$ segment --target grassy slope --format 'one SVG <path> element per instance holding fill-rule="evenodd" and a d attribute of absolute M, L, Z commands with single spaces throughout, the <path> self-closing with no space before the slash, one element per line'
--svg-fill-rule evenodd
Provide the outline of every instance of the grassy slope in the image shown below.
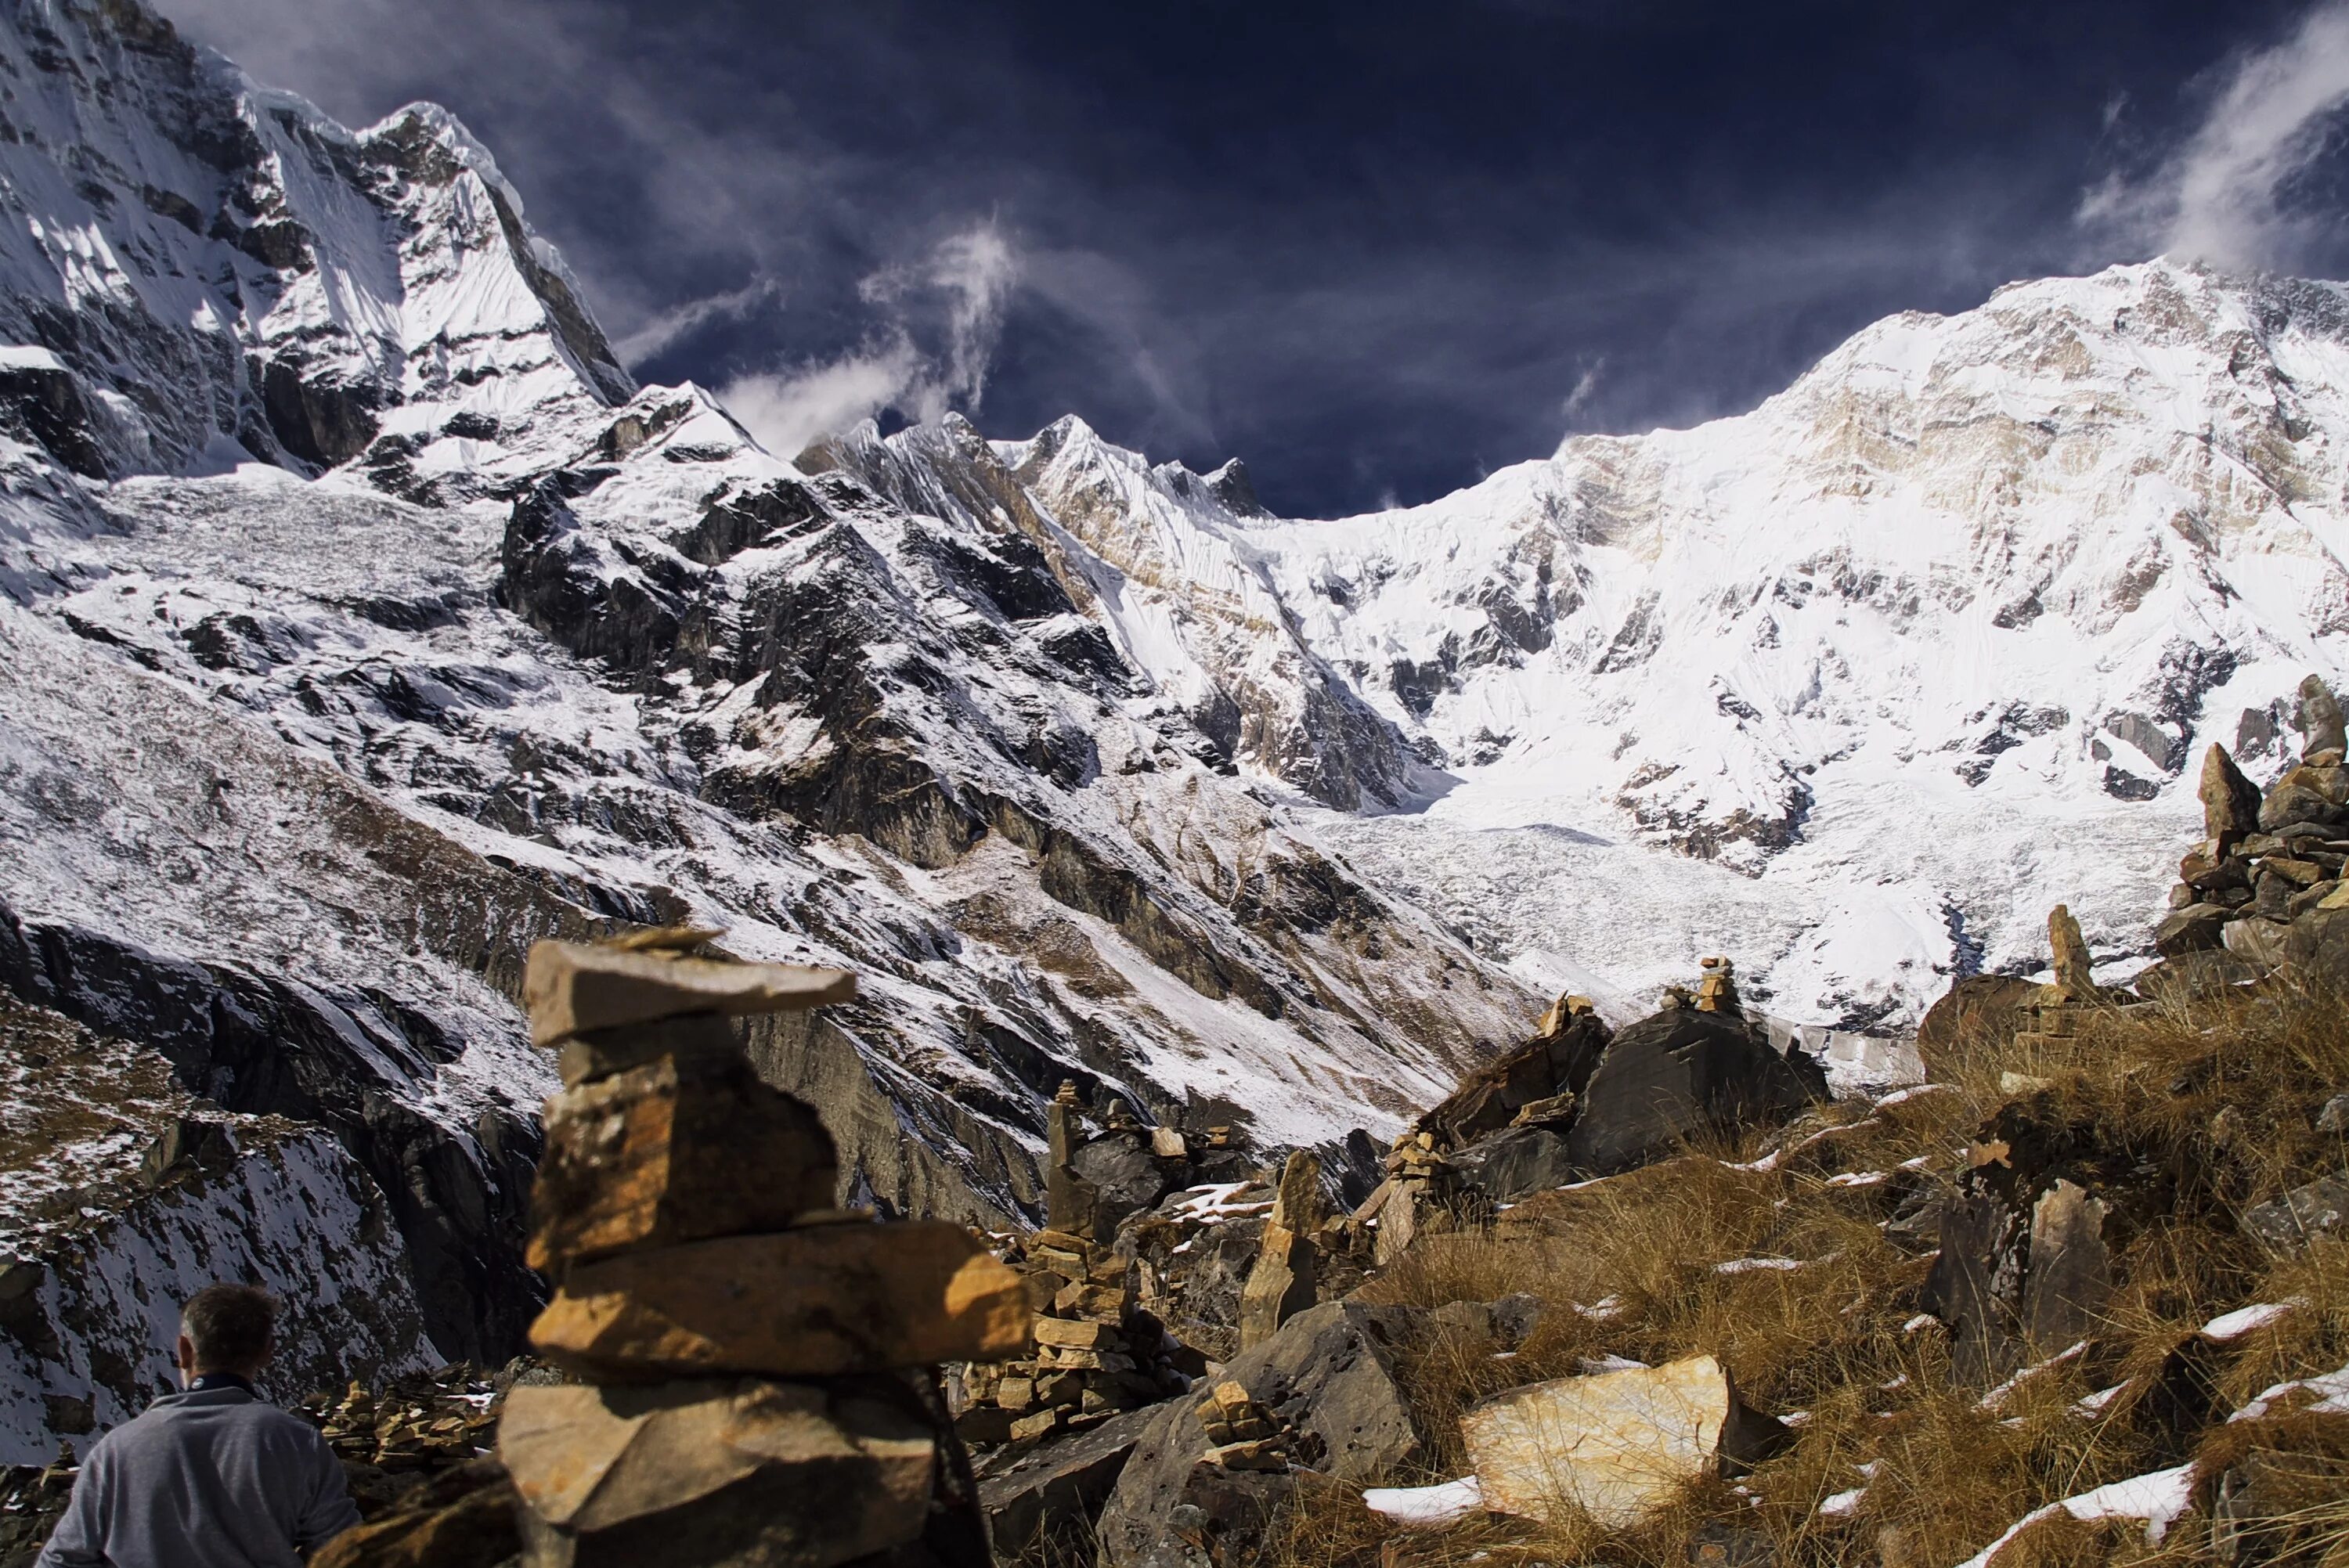
<path fill-rule="evenodd" d="M 2036 1507 L 2194 1456 L 2212 1476 L 2255 1446 L 2270 1453 L 2267 1474 L 2305 1513 L 2262 1529 L 2261 1545 L 2292 1562 L 2349 1563 L 2349 1420 L 2284 1418 L 2175 1432 L 2133 1390 L 2086 1418 L 2074 1401 L 2158 1367 L 2167 1351 L 2219 1314 L 2250 1303 L 2301 1299 L 2306 1305 L 2225 1347 L 2210 1369 L 2223 1416 L 2276 1382 L 2333 1371 L 2349 1361 L 2349 1242 L 2274 1253 L 2237 1228 L 2241 1211 L 2345 1162 L 2342 1138 L 2313 1129 L 2323 1102 L 2349 1087 L 2349 1017 L 2335 1002 L 2294 996 L 2132 1016 L 2037 1052 L 1977 1037 L 1940 1087 L 1883 1108 L 1836 1105 L 1769 1140 L 1778 1158 L 1753 1169 L 1760 1146 L 1692 1151 L 1672 1163 L 1522 1205 L 1488 1231 L 1431 1238 L 1364 1289 L 1366 1298 L 1431 1305 L 1531 1291 L 1553 1305 L 1516 1357 L 1458 1335 L 1438 1335 L 1416 1360 L 1413 1390 L 1435 1449 L 1405 1485 L 1464 1474 L 1456 1413 L 1502 1388 L 1577 1372 L 1583 1358 L 1609 1353 L 1653 1363 L 1703 1351 L 1719 1357 L 1751 1405 L 1776 1416 L 1805 1410 L 1793 1446 L 1739 1483 L 1703 1483 L 1651 1527 L 1630 1536 L 1475 1517 L 1446 1531 L 1405 1532 L 1339 1500 L 1308 1502 L 1288 1521 L 1285 1563 L 1351 1564 L 1739 1562 L 1765 1546 L 1777 1563 L 1953 1564 Z M 2116 1298 L 2091 1351 L 2024 1379 L 1993 1408 L 1952 1374 L 1948 1334 L 1919 1313 L 1930 1252 L 1930 1206 L 1974 1157 L 1973 1137 L 1992 1111 L 2017 1103 L 2076 1126 L 2175 1196 L 2135 1225 L 2115 1253 Z M 2153 1551 L 2138 1528 L 2050 1523 L 2014 1543 L 1999 1563 L 2213 1560 L 2206 1504 Z M 1896 1242 L 1881 1223 L 1903 1189 L 1928 1216 L 1923 1236 Z M 1801 1260 L 1804 1267 L 1719 1273 L 1714 1264 L 1754 1256 Z M 1818 1513 L 1822 1500 L 1865 1486 L 1857 1507 L 1836 1518 Z M 1613 1315 L 1577 1311 L 1613 1297 Z M 1833 1182 L 1878 1171 L 1883 1183 Z"/>

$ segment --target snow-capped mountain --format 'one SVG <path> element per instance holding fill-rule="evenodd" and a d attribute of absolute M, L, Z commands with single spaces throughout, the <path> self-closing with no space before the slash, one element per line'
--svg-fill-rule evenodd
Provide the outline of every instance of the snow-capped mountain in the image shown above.
<path fill-rule="evenodd" d="M 1205 475 L 1119 449 L 1071 418 L 1023 441 L 988 441 L 963 419 L 769 454 L 697 387 L 638 387 L 490 155 L 443 110 L 419 104 L 357 133 L 188 45 L 132 0 L 0 0 L 0 982 L 15 1033 L 110 1069 L 12 1068 L 0 1090 L 57 1146 L 0 1166 L 0 1460 L 47 1458 L 57 1433 L 135 1408 L 162 1367 L 122 1301 L 170 1301 L 199 1256 L 336 1301 L 328 1269 L 365 1282 L 376 1363 L 512 1349 L 533 1290 L 516 1247 L 547 1064 L 526 1048 L 510 998 L 529 942 L 624 921 L 712 923 L 741 955 L 843 964 L 864 976 L 857 1004 L 752 1029 L 761 1068 L 824 1110 L 864 1200 L 997 1222 L 1035 1213 L 1044 1102 L 1065 1077 L 1161 1121 L 1235 1123 L 1265 1147 L 1391 1129 L 1573 985 L 1627 1015 L 1719 950 L 1782 1019 L 1895 1029 L 1966 966 L 2031 967 L 2046 905 L 2067 899 L 2106 954 L 2126 955 L 2196 810 L 2180 769 L 2209 738 L 2272 765 L 2283 693 L 2343 664 L 2344 294 L 2331 285 L 2230 279 L 2160 263 L 2010 288 L 1971 314 L 1879 323 L 1753 414 L 1686 431 L 1586 438 L 1428 506 L 1326 522 L 1268 518 L 1237 462 Z M 223 1167 L 140 1159 L 190 1119 L 222 1127 Z"/>
<path fill-rule="evenodd" d="M 762 452 L 698 389 L 636 387 L 489 156 L 443 111 L 417 105 L 358 133 L 243 77 L 128 0 L 13 0 L 0 16 L 0 986 L 81 1059 L 169 1063 L 171 1094 L 33 1065 L 5 1078 L 12 1119 L 65 1130 L 0 1168 L 0 1460 L 45 1459 L 57 1439 L 135 1409 L 165 1372 L 150 1323 L 119 1304 L 174 1300 L 192 1264 L 264 1275 L 310 1303 L 363 1277 L 380 1332 L 349 1340 L 374 1364 L 515 1349 L 534 1288 L 517 1247 L 548 1064 L 526 1049 L 510 997 L 531 940 L 626 920 L 715 923 L 738 954 L 844 964 L 864 976 L 858 1003 L 752 1030 L 761 1065 L 824 1110 L 861 1200 L 999 1222 L 1036 1212 L 1045 1101 L 1065 1078 L 1158 1120 L 1228 1124 L 1267 1147 L 1387 1129 L 1535 1018 L 1542 1000 L 1417 909 L 1365 886 L 1231 757 L 1236 736 L 1131 661 L 1097 602 L 1103 572 L 1070 531 L 1031 508 L 969 514 Z M 311 1193 L 291 1211 L 233 1220 L 252 1192 Z M 167 1158 L 194 1144 L 235 1154 L 222 1169 Z M 1348 720 L 1383 740 L 1383 727 L 1349 693 Z M 926 434 L 988 454 L 966 426 Z"/>
<path fill-rule="evenodd" d="M 2197 810 L 2180 772 L 2211 739 L 2272 766 L 2285 696 L 2310 669 L 2335 676 L 2349 660 L 2344 434 L 2349 431 L 2349 295 L 2334 284 L 2232 278 L 2160 262 L 2011 286 L 1961 316 L 1899 315 L 1865 330 L 1751 415 L 1638 437 L 1585 437 L 1432 504 L 1332 521 L 1277 521 L 1232 507 L 1191 476 L 1108 448 L 1071 420 L 1000 452 L 1044 508 L 1143 585 L 1123 645 L 1170 683 L 1231 669 L 1226 687 L 1255 690 L 1283 658 L 1344 681 L 1429 765 L 1405 810 L 1322 822 L 1323 836 L 1545 986 L 1572 984 L 1639 1006 L 1706 946 L 1728 950 L 1776 1013 L 1818 1022 L 1910 1022 L 1956 969 L 2036 963 L 2048 904 L 2068 899 L 2104 952 L 2145 953 L 2143 918 Z M 1333 804 L 1396 799 L 1392 750 L 1376 750 L 1351 789 L 1330 776 L 1341 749 L 1268 746 L 1263 763 Z"/>

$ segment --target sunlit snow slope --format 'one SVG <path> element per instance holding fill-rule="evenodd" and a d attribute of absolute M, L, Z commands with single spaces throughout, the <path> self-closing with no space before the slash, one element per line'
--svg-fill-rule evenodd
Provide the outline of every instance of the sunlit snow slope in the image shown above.
<path fill-rule="evenodd" d="M 2349 622 L 2342 437 L 2349 431 L 2349 309 L 2334 284 L 2234 279 L 2160 262 L 2011 286 L 1962 316 L 1899 315 L 1865 330 L 1754 413 L 1688 430 L 1568 440 L 1558 452 L 1428 505 L 1331 521 L 1275 521 L 1236 511 L 1182 474 L 1105 448 L 1070 421 L 1003 452 L 1098 547 L 1175 607 L 1138 616 L 1131 645 L 1149 649 L 1148 620 L 1211 621 L 1234 583 L 1258 603 L 1257 666 L 1291 649 L 1349 682 L 1444 777 L 1417 779 L 1401 813 L 1326 822 L 1325 835 L 1543 984 L 1576 982 L 1640 1003 L 1705 949 L 1730 951 L 1785 1016 L 1897 1026 L 1966 965 L 2027 966 L 2043 950 L 2046 906 L 2068 899 L 2102 952 L 2145 951 L 2145 920 L 2196 810 L 2181 771 L 2214 738 L 2271 768 L 2281 697 L 2308 671 L 2340 672 Z M 1167 668 L 1224 667 L 1217 637 L 1191 634 Z M 1328 799 L 1327 779 L 1273 755 L 1268 766 Z M 1200 586 L 1178 562 L 1231 562 Z"/>

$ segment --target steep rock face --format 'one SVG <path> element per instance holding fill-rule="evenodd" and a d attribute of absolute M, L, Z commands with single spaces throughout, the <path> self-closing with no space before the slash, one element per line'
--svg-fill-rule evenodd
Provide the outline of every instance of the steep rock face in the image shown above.
<path fill-rule="evenodd" d="M 0 1181 L 10 1193 L 0 1238 L 0 1464 L 47 1463 L 59 1436 L 84 1439 L 137 1411 L 155 1394 L 178 1386 L 167 1354 L 178 1303 L 214 1277 L 251 1278 L 305 1287 L 285 1324 L 271 1387 L 288 1398 L 351 1376 L 375 1377 L 429 1360 L 415 1271 L 382 1188 L 330 1134 L 284 1118 L 233 1113 L 190 1094 L 151 1050 L 0 991 L 0 1025 L 10 1048 L 0 1061 Z"/>
<path fill-rule="evenodd" d="M 1204 479 L 1174 463 L 1152 467 L 1137 455 L 1110 445 L 1071 416 L 1026 442 L 988 444 L 956 418 L 938 430 L 913 429 L 882 440 L 869 427 L 814 448 L 802 461 L 848 471 L 903 505 L 984 528 L 995 518 L 1034 541 L 1064 591 L 1094 615 L 1141 689 L 1155 693 L 1206 742 L 1207 755 L 1219 765 L 1256 769 L 1337 810 L 1398 805 L 1410 797 L 1418 765 L 1397 734 L 1346 682 L 1291 634 L 1286 610 L 1238 526 L 1256 509 L 1242 470 Z"/>
<path fill-rule="evenodd" d="M 225 61 L 181 41 L 167 23 L 138 7 L 22 0 L 0 13 L 0 63 L 11 88 L 0 114 L 0 170 L 15 198 L 0 233 L 0 338 L 54 355 L 62 380 L 10 400 L 40 443 L 78 472 L 174 470 L 226 455 L 328 467 L 361 455 L 423 487 L 443 473 L 477 484 L 496 463 L 501 415 L 544 416 L 543 404 L 619 401 L 634 390 L 557 257 L 524 226 L 521 201 L 485 151 L 442 110 L 421 104 L 353 135 L 295 98 L 256 88 Z"/>

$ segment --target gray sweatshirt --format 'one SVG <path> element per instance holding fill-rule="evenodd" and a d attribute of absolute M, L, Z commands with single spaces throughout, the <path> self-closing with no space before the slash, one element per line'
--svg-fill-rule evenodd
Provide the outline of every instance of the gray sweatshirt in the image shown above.
<path fill-rule="evenodd" d="M 67 1511 L 36 1563 L 36 1568 L 298 1568 L 304 1553 L 359 1521 L 339 1461 L 316 1429 L 235 1387 L 163 1395 L 138 1418 L 107 1434 L 91 1449 L 77 1477 Z"/>

